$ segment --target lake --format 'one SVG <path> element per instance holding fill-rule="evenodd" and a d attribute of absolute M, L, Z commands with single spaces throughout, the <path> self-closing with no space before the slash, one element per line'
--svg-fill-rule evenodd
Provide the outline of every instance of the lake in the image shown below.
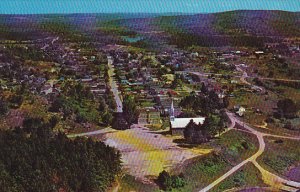
<path fill-rule="evenodd" d="M 139 36 L 133 37 L 126 36 L 122 36 L 122 39 L 130 43 L 134 43 L 139 41 L 144 39 L 142 38 L 144 37 Z"/>

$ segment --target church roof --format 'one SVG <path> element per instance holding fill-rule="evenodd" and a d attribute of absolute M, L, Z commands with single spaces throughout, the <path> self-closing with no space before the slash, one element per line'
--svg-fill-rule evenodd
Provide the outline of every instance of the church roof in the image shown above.
<path fill-rule="evenodd" d="M 175 119 L 171 121 L 171 127 L 172 129 L 185 128 L 192 119 L 194 123 L 199 124 L 199 123 L 202 124 L 204 123 L 205 117 L 199 117 L 197 118 L 173 118 Z"/>

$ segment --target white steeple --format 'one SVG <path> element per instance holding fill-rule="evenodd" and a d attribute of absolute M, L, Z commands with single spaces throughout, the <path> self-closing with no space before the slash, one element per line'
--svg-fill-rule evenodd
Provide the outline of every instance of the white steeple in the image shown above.
<path fill-rule="evenodd" d="M 169 114 L 170 116 L 170 121 L 174 121 L 175 117 L 174 114 L 174 109 L 173 98 L 172 100 Z"/>

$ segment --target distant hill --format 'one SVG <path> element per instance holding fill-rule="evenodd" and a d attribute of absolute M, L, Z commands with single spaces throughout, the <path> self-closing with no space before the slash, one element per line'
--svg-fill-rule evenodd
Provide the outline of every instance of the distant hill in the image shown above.
<path fill-rule="evenodd" d="M 240 10 L 220 13 L 187 15 L 169 16 L 162 16 L 148 19 L 146 18 L 137 20 L 135 19 L 128 19 L 119 23 L 124 26 L 134 30 L 144 31 L 140 29 L 146 30 L 151 29 L 162 30 L 171 35 L 170 39 L 170 43 L 182 46 L 187 46 L 195 43 L 204 46 L 224 46 L 228 45 L 245 46 L 251 46 L 258 47 L 263 45 L 266 41 L 270 42 L 275 39 L 287 37 L 300 37 L 300 13 L 280 11 L 258 11 Z"/>
<path fill-rule="evenodd" d="M 300 12 L 272 11 L 262 11 L 240 10 L 220 13 L 187 15 L 167 14 L 146 14 L 142 13 L 122 14 L 69 14 L 65 15 L 61 14 L 47 15 L 0 15 L 0 23 L 1 27 L 0 34 L 4 34 L 12 31 L 22 33 L 30 31 L 40 32 L 40 24 L 53 24 L 57 23 L 70 26 L 66 30 L 74 29 L 87 32 L 88 31 L 94 34 L 102 30 L 107 31 L 106 28 L 120 32 L 122 30 L 130 31 L 135 34 L 139 34 L 145 36 L 149 41 L 157 39 L 161 40 L 164 39 L 170 43 L 175 44 L 183 44 L 179 46 L 189 45 L 189 41 L 199 43 L 204 46 L 218 46 L 239 44 L 243 45 L 243 40 L 245 45 L 256 46 L 263 41 L 272 41 L 273 38 L 294 37 L 300 37 Z M 251 41 L 258 41 L 258 44 L 251 45 Z M 120 33 L 115 34 L 120 36 Z"/>

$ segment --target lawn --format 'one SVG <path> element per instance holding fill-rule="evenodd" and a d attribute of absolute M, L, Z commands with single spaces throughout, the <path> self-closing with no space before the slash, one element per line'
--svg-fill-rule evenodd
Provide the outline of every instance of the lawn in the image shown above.
<path fill-rule="evenodd" d="M 264 187 L 266 186 L 262 180 L 262 176 L 258 169 L 252 164 L 251 163 L 247 163 L 247 164 L 235 173 L 222 182 L 214 188 L 213 187 L 212 192 L 219 192 L 227 190 L 234 188 L 245 188 L 260 187 Z"/>
<path fill-rule="evenodd" d="M 245 107 L 250 108 L 252 107 L 256 109 L 260 109 L 262 111 L 266 114 L 272 114 L 274 106 L 275 107 L 276 107 L 277 97 L 273 93 L 269 93 L 269 95 L 261 95 L 253 93 L 246 92 L 239 90 L 238 91 L 234 91 L 234 95 L 236 95 L 236 97 L 230 99 L 230 106 L 228 107 L 232 108 L 234 105 L 247 106 Z"/>
<path fill-rule="evenodd" d="M 120 185 L 119 190 L 119 192 L 133 192 L 131 191 L 140 192 L 158 192 L 160 191 L 158 187 L 156 185 L 152 184 L 145 184 L 138 180 L 133 176 L 126 174 L 120 179 L 119 180 Z"/>
<path fill-rule="evenodd" d="M 226 172 L 232 167 L 236 165 L 248 157 L 249 157 L 255 153 L 257 149 L 257 143 L 256 139 L 253 135 L 232 130 L 224 134 L 218 139 L 215 140 L 210 143 L 199 146 L 201 149 L 206 148 L 213 147 L 215 150 L 211 153 L 201 157 L 186 161 L 184 166 L 180 167 L 182 168 L 173 171 L 178 173 L 182 172 L 188 184 L 182 188 L 174 190 L 175 191 L 185 192 L 186 191 L 196 191 L 206 186 Z"/>
<path fill-rule="evenodd" d="M 258 158 L 258 162 L 266 169 L 271 172 L 274 173 L 281 175 L 285 175 L 283 174 L 288 171 L 289 168 L 300 163 L 300 153 L 299 140 L 292 140 L 267 137 L 265 138 L 266 146 L 266 150 L 262 155 L 262 156 Z"/>
<path fill-rule="evenodd" d="M 141 106 L 142 108 L 147 107 L 152 107 L 156 104 L 154 102 L 148 101 L 143 101 L 145 102 L 141 102 Z"/>

